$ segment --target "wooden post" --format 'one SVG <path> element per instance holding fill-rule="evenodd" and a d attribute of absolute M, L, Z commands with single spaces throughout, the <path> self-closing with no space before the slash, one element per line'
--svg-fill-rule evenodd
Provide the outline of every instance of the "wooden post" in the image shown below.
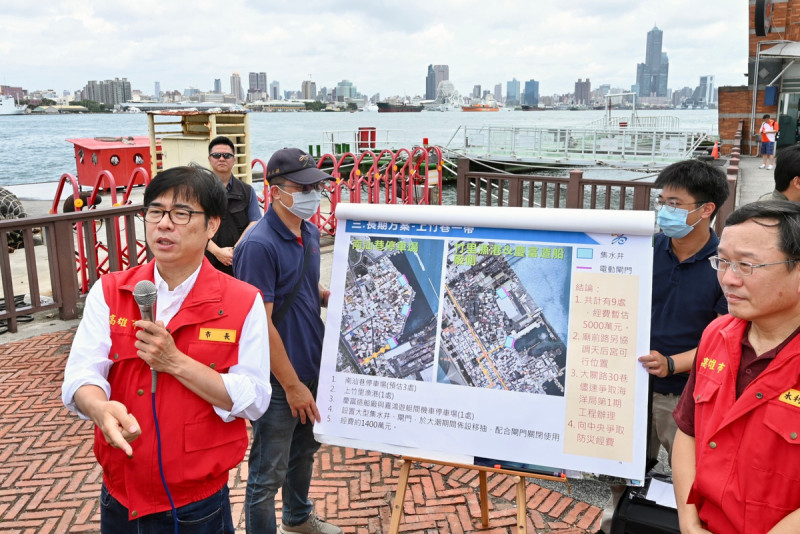
<path fill-rule="evenodd" d="M 486 471 L 480 471 L 479 476 L 480 490 L 481 519 L 483 528 L 488 528 L 489 523 L 488 512 L 488 498 L 487 475 Z"/>
<path fill-rule="evenodd" d="M 570 170 L 569 181 L 567 187 L 567 193 L 566 208 L 582 209 L 584 196 L 583 193 L 583 186 L 582 181 L 583 175 L 583 171 L 579 170 Z"/>
<path fill-rule="evenodd" d="M 517 479 L 517 495 L 516 499 L 517 509 L 517 526 L 519 534 L 523 534 L 526 532 L 527 524 L 527 502 L 525 496 L 525 478 L 520 475 Z"/>
<path fill-rule="evenodd" d="M 524 183 L 522 179 L 516 177 L 508 180 L 508 198 L 505 205 L 516 207 L 521 207 L 523 198 Z"/>
<path fill-rule="evenodd" d="M 469 181 L 466 174 L 469 172 L 470 162 L 468 158 L 459 158 L 457 161 L 457 205 L 462 206 L 467 206 L 471 205 L 469 194 L 470 190 Z"/>
<path fill-rule="evenodd" d="M 392 517 L 390 527 L 390 534 L 397 534 L 402 520 L 404 502 L 411 463 L 412 462 L 405 458 L 400 462 L 402 462 L 398 484 L 392 512 Z"/>
<path fill-rule="evenodd" d="M 50 263 L 52 277 L 55 270 L 56 279 L 60 294 L 59 319 L 64 320 L 74 319 L 78 317 L 77 303 L 80 290 L 75 264 L 75 246 L 73 234 L 72 221 L 63 221 L 59 220 L 53 224 L 52 230 L 47 229 L 48 250 L 51 254 Z"/>

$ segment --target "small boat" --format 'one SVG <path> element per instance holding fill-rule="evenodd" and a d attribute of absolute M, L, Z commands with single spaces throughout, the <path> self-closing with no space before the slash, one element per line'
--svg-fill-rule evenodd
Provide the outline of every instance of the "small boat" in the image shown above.
<path fill-rule="evenodd" d="M 529 105 L 522 105 L 521 108 L 522 111 L 543 111 L 544 109 L 537 106 Z"/>
<path fill-rule="evenodd" d="M 26 106 L 22 105 L 17 105 L 15 100 L 12 96 L 8 95 L 0 95 L 0 115 L 19 115 L 25 113 Z"/>
<path fill-rule="evenodd" d="M 422 105 L 417 105 L 405 102 L 393 102 L 385 101 L 377 103 L 379 113 L 392 112 L 420 112 L 424 109 Z"/>
<path fill-rule="evenodd" d="M 461 106 L 462 111 L 467 112 L 498 112 L 500 108 L 498 106 L 485 103 L 478 103 L 469 105 Z"/>

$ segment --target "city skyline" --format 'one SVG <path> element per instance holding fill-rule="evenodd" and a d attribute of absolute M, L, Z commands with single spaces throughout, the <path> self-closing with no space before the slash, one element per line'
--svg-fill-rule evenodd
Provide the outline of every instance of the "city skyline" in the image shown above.
<path fill-rule="evenodd" d="M 302 11 L 276 1 L 256 4 L 243 0 L 231 0 L 222 12 L 208 4 L 143 0 L 132 5 L 114 0 L 103 2 L 88 0 L 82 3 L 55 2 L 34 11 L 22 6 L 8 5 L 0 22 L 0 48 L 5 60 L 0 72 L 0 84 L 35 90 L 76 91 L 88 81 L 127 77 L 133 88 L 149 94 L 158 80 L 162 92 L 193 87 L 211 91 L 216 78 L 227 82 L 232 73 L 266 72 L 269 81 L 279 81 L 283 89 L 300 91 L 303 80 L 313 81 L 317 87 L 335 87 L 338 82 L 349 79 L 364 94 L 425 96 L 427 65 L 449 65 L 449 79 L 461 94 L 469 94 L 476 84 L 489 89 L 514 79 L 539 81 L 541 95 L 571 93 L 576 79 L 590 78 L 595 83 L 627 88 L 636 83 L 636 68 L 645 56 L 646 32 L 655 26 L 664 32 L 663 49 L 670 61 L 669 88 L 696 87 L 700 76 L 715 75 L 717 85 L 743 85 L 747 64 L 747 6 L 732 5 L 724 0 L 711 0 L 699 4 L 684 0 L 663 0 L 655 17 L 649 4 L 610 0 L 602 4 L 581 0 L 569 7 L 512 1 L 498 2 L 488 10 L 483 2 L 433 5 L 413 0 L 401 10 L 387 3 L 310 2 Z M 229 39 L 208 40 L 210 29 L 230 31 Z M 346 31 L 350 26 L 364 31 Z M 108 57 L 97 54 L 101 47 Z"/>

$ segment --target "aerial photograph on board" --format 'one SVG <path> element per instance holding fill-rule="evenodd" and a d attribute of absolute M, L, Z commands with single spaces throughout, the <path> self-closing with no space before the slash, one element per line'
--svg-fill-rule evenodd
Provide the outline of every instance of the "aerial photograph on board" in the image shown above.
<path fill-rule="evenodd" d="M 379 236 L 351 235 L 350 239 L 337 364 L 337 371 L 349 373 L 433 382 L 435 347 L 444 251 L 444 241 L 436 239 L 403 239 Z"/>
<path fill-rule="evenodd" d="M 560 396 L 564 395 L 569 296 L 569 285 L 572 257 L 571 247 L 495 242 L 453 241 L 448 246 L 437 378 L 438 382 L 493 389 Z"/>

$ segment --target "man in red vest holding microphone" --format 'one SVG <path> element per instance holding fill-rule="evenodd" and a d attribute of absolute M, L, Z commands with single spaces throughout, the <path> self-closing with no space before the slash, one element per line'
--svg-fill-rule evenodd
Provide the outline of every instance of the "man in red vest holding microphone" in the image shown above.
<path fill-rule="evenodd" d="M 258 419 L 266 410 L 271 396 L 267 323 L 262 297 L 257 289 L 215 269 L 203 256 L 207 244 L 218 228 L 227 205 L 225 190 L 211 171 L 194 166 L 173 168 L 158 174 L 146 188 L 144 196 L 144 222 L 148 247 L 155 260 L 128 270 L 106 274 L 91 287 L 66 366 L 61 398 L 68 409 L 95 423 L 95 454 L 104 471 L 101 497 L 101 530 L 102 534 L 162 532 L 234 534 L 227 483 L 229 470 L 241 462 L 248 445 L 245 419 Z"/>

